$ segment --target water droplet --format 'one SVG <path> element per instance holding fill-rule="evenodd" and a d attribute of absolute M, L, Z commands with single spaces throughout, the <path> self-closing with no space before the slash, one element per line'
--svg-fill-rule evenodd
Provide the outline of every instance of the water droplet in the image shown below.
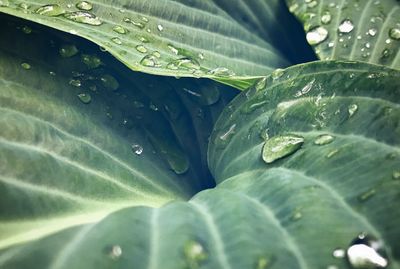
<path fill-rule="evenodd" d="M 263 147 L 262 152 L 262 159 L 267 163 L 272 163 L 277 160 L 292 154 L 299 150 L 304 142 L 304 138 L 302 136 L 294 135 L 288 134 L 290 135 L 275 136 L 266 141 Z"/>
<path fill-rule="evenodd" d="M 347 257 L 349 262 L 353 268 L 361 269 L 374 268 L 386 268 L 388 265 L 388 260 L 379 252 L 383 252 L 383 247 L 381 242 L 363 234 L 361 234 L 352 241 L 347 251 Z"/>
<path fill-rule="evenodd" d="M 358 110 L 358 106 L 355 104 L 350 104 L 348 108 L 349 118 L 353 116 L 357 111 Z"/>
<path fill-rule="evenodd" d="M 23 26 L 22 28 L 22 32 L 26 34 L 28 34 L 32 33 L 32 28 L 31 28 L 28 26 Z"/>
<path fill-rule="evenodd" d="M 107 247 L 107 253 L 110 258 L 114 260 L 116 260 L 120 258 L 122 254 L 122 248 L 118 245 L 112 245 L 114 246 Z"/>
<path fill-rule="evenodd" d="M 167 45 L 167 46 L 173 54 L 178 55 L 179 54 L 179 50 L 177 48 L 170 44 Z"/>
<path fill-rule="evenodd" d="M 326 155 L 326 159 L 327 157 L 328 159 L 332 157 L 338 153 L 339 151 L 339 149 L 335 149 L 331 151 Z"/>
<path fill-rule="evenodd" d="M 301 219 L 302 217 L 302 213 L 298 210 L 297 210 L 293 212 L 291 218 L 292 221 L 297 221 Z"/>
<path fill-rule="evenodd" d="M 162 66 L 158 63 L 158 59 L 152 55 L 145 55 L 140 62 L 141 65 L 148 67 L 158 67 Z"/>
<path fill-rule="evenodd" d="M 389 49 L 385 48 L 382 52 L 381 55 L 382 58 L 386 58 L 390 56 L 391 53 Z"/>
<path fill-rule="evenodd" d="M 329 24 L 331 21 L 332 17 L 329 11 L 326 11 L 322 14 L 321 19 L 321 23 L 325 24 Z"/>
<path fill-rule="evenodd" d="M 199 70 L 200 68 L 200 64 L 195 60 L 191 58 L 186 57 L 184 58 L 178 59 L 173 61 L 167 65 L 167 68 L 173 70 L 180 69 Z"/>
<path fill-rule="evenodd" d="M 65 12 L 64 17 L 72 21 L 85 24 L 97 26 L 102 24 L 101 20 L 95 15 L 89 12 L 85 11 L 75 11 L 77 12 L 66 13 Z"/>
<path fill-rule="evenodd" d="M 334 47 L 334 43 L 335 44 L 333 41 L 328 43 L 328 47 L 330 48 Z"/>
<path fill-rule="evenodd" d="M 157 58 L 160 58 L 161 56 L 161 55 L 159 51 L 156 51 L 152 52 L 152 55 Z"/>
<path fill-rule="evenodd" d="M 395 170 L 392 174 L 392 178 L 396 180 L 400 179 L 400 170 L 396 171 Z"/>
<path fill-rule="evenodd" d="M 158 24 L 157 27 L 158 31 L 162 32 L 164 28 L 161 24 Z"/>
<path fill-rule="evenodd" d="M 78 2 L 76 5 L 76 6 L 78 9 L 88 11 L 92 10 L 93 6 L 92 4 L 86 1 L 80 1 L 82 2 Z"/>
<path fill-rule="evenodd" d="M 389 31 L 389 37 L 395 40 L 400 40 L 400 28 L 391 28 Z"/>
<path fill-rule="evenodd" d="M 306 36 L 307 42 L 311 45 L 317 45 L 321 43 L 326 40 L 328 36 L 328 32 L 324 27 L 320 26 L 313 28 L 309 31 L 308 31 Z"/>
<path fill-rule="evenodd" d="M 9 5 L 9 1 L 7 0 L 0 0 L 0 7 L 8 7 Z"/>
<path fill-rule="evenodd" d="M 274 80 L 275 80 L 281 77 L 284 73 L 285 72 L 284 69 L 283 69 L 277 68 L 279 69 L 274 70 L 271 75 L 271 76 L 273 79 Z"/>
<path fill-rule="evenodd" d="M 65 10 L 60 6 L 56 4 L 51 4 L 49 5 L 45 5 L 41 7 L 37 8 L 35 12 L 38 14 L 48 16 L 57 16 L 61 15 L 65 13 Z"/>
<path fill-rule="evenodd" d="M 185 244 L 184 249 L 184 254 L 187 262 L 189 266 L 189 268 L 199 268 L 200 264 L 207 259 L 207 254 L 203 245 L 198 242 L 194 241 L 190 241 Z"/>
<path fill-rule="evenodd" d="M 147 52 L 147 48 L 142 45 L 138 45 L 135 47 L 138 52 L 142 53 L 146 53 Z M 153 54 L 152 54 L 153 56 L 155 55 Z"/>
<path fill-rule="evenodd" d="M 202 53 L 198 53 L 198 57 L 200 60 L 204 60 L 204 54 Z"/>
<path fill-rule="evenodd" d="M 353 22 L 351 20 L 347 19 L 346 19 L 342 21 L 338 28 L 338 31 L 341 33 L 350 33 L 354 28 Z"/>
<path fill-rule="evenodd" d="M 325 145 L 329 144 L 334 141 L 334 137 L 330 135 L 326 134 L 324 134 L 319 136 L 318 136 L 316 140 L 314 142 L 315 145 Z"/>
<path fill-rule="evenodd" d="M 318 2 L 316 1 L 308 1 L 307 5 L 309 8 L 313 8 L 318 5 Z"/>
<path fill-rule="evenodd" d="M 147 17 L 141 16 L 141 18 L 140 18 L 142 21 L 147 23 L 148 21 L 149 23 L 149 19 Z"/>
<path fill-rule="evenodd" d="M 21 67 L 26 70 L 27 70 L 31 69 L 31 65 L 28 63 L 24 63 L 26 62 L 22 63 L 21 62 Z"/>
<path fill-rule="evenodd" d="M 80 87 L 82 84 L 80 80 L 76 79 L 70 79 L 69 82 L 69 84 L 75 87 Z"/>
<path fill-rule="evenodd" d="M 376 194 L 376 190 L 375 189 L 371 189 L 361 194 L 358 198 L 359 201 L 362 202 L 363 202 L 369 199 Z"/>
<path fill-rule="evenodd" d="M 95 55 L 82 54 L 81 57 L 82 62 L 90 69 L 93 69 L 98 67 L 103 64 L 102 63 L 101 59 Z"/>
<path fill-rule="evenodd" d="M 225 141 L 229 141 L 235 132 L 236 124 L 234 124 L 230 126 L 228 130 L 221 135 L 219 137 L 220 140 Z"/>
<path fill-rule="evenodd" d="M 85 104 L 89 104 L 91 102 L 91 98 L 90 94 L 82 93 L 77 95 L 80 101 Z"/>
<path fill-rule="evenodd" d="M 142 36 L 138 36 L 138 40 L 143 43 L 149 43 L 149 40 L 146 38 Z"/>
<path fill-rule="evenodd" d="M 124 34 L 128 33 L 128 30 L 122 26 L 120 25 L 116 25 L 113 27 L 113 31 L 118 33 L 120 34 Z"/>
<path fill-rule="evenodd" d="M 273 264 L 274 260 L 273 257 L 269 256 L 271 257 L 260 257 L 257 261 L 256 265 L 256 269 L 266 269 Z"/>
<path fill-rule="evenodd" d="M 378 30 L 376 28 L 372 28 L 368 30 L 368 34 L 371 36 L 375 36 L 377 34 Z"/>
<path fill-rule="evenodd" d="M 100 77 L 100 81 L 101 81 L 103 86 L 107 89 L 114 91 L 116 91 L 119 87 L 119 82 L 112 76 L 108 74 L 105 74 Z"/>
<path fill-rule="evenodd" d="M 217 67 L 219 68 L 215 68 L 207 72 L 208 74 L 220 77 L 230 77 L 235 75 L 236 74 L 232 71 L 224 67 Z"/>
<path fill-rule="evenodd" d="M 114 37 L 110 39 L 112 40 L 111 41 L 116 44 L 119 45 L 123 44 L 122 43 L 122 42 L 118 37 Z"/>
<path fill-rule="evenodd" d="M 263 90 L 266 86 L 266 82 L 267 78 L 265 77 L 261 79 L 256 83 L 255 87 L 256 91 L 260 91 Z"/>
<path fill-rule="evenodd" d="M 313 85 L 315 81 L 315 79 L 314 79 L 308 83 L 299 91 L 293 96 L 295 97 L 299 97 L 303 96 L 303 95 L 308 93 L 312 88 Z"/>
<path fill-rule="evenodd" d="M 77 54 L 79 52 L 76 46 L 72 44 L 65 44 L 60 47 L 59 52 L 60 56 L 64 58 L 68 58 L 73 56 Z"/>
<path fill-rule="evenodd" d="M 141 155 L 143 152 L 143 147 L 141 145 L 137 144 L 133 144 L 131 147 L 133 152 L 137 155 Z"/>
<path fill-rule="evenodd" d="M 340 248 L 338 248 L 334 250 L 332 254 L 333 256 L 334 257 L 340 259 L 344 258 L 346 254 L 345 250 Z"/>
<path fill-rule="evenodd" d="M 49 73 L 51 76 L 55 76 L 56 74 L 54 71 L 50 71 Z"/>

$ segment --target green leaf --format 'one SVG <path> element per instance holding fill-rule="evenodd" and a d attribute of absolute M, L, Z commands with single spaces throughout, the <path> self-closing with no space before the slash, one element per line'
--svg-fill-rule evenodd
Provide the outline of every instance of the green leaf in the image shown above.
<path fill-rule="evenodd" d="M 399 94 L 400 72 L 370 64 L 338 62 L 318 62 L 294 67 L 267 78 L 265 89 L 258 84 L 258 90 L 242 93 L 223 114 L 217 126 L 223 130 L 234 122 L 237 126 L 230 129 L 232 134 L 227 144 L 215 143 L 210 146 L 210 164 L 220 183 L 215 189 L 201 192 L 188 202 L 174 202 L 158 209 L 136 207 L 120 210 L 98 222 L 74 227 L 39 240 L 3 250 L 0 254 L 0 265 L 5 268 L 21 268 L 34 264 L 41 268 L 128 268 L 133 265 L 137 268 L 258 268 L 327 268 L 331 267 L 350 268 L 347 259 L 334 258 L 333 254 L 338 248 L 345 251 L 362 232 L 380 241 L 390 268 L 399 268 L 400 251 L 398 226 L 400 219 L 398 208 L 400 200 L 399 172 Z M 271 138 L 289 133 L 305 138 L 303 144 L 270 164 L 263 162 L 261 156 L 263 141 L 259 135 L 268 127 Z M 222 137 L 218 130 L 213 136 L 213 141 Z M 320 135 L 332 135 L 333 140 Z M 258 105 L 262 99 L 268 103 Z M 255 109 L 248 112 L 248 105 Z M 254 123 L 258 128 L 250 128 Z M 325 115 L 324 121 L 318 121 Z"/>
<path fill-rule="evenodd" d="M 141 71 L 152 74 L 185 77 L 209 77 L 240 88 L 248 87 L 258 77 L 278 67 L 286 66 L 288 62 L 269 43 L 269 39 L 265 40 L 250 31 L 231 18 L 227 13 L 213 2 L 195 4 L 191 1 L 153 0 L 149 1 L 139 0 L 131 2 L 119 1 L 111 4 L 104 0 L 91 1 L 89 6 L 81 7 L 79 2 L 75 5 L 65 2 L 35 0 L 28 4 L 21 1 L 13 1 L 0 7 L 0 11 L 15 16 L 30 20 L 75 35 L 83 37 L 98 44 L 133 70 Z M 279 10 L 283 7 L 275 2 L 269 6 L 273 10 Z"/>
<path fill-rule="evenodd" d="M 33 240 L 72 226 L 97 221 L 115 210 L 135 205 L 160 206 L 172 200 L 185 200 L 199 190 L 215 185 L 206 165 L 206 147 L 213 123 L 224 105 L 235 92 L 210 81 L 200 80 L 188 86 L 188 80 L 150 76 L 132 72 L 113 58 L 109 59 L 84 42 L 55 35 L 42 27 L 8 20 L 1 16 L 0 23 L 3 27 L 0 37 L 0 189 L 2 194 L 0 200 L 0 248 L 26 241 Z M 207 117 L 197 115 L 199 111 Z M 205 92 L 204 87 L 213 91 Z"/>
<path fill-rule="evenodd" d="M 304 25 L 308 41 L 314 48 L 320 59 L 328 60 L 331 59 L 343 59 L 356 60 L 385 65 L 393 68 L 400 69 L 400 1 L 392 0 L 376 1 L 372 0 L 364 1 L 353 0 L 347 1 L 338 0 L 330 1 L 317 1 L 287 0 L 290 9 Z"/>

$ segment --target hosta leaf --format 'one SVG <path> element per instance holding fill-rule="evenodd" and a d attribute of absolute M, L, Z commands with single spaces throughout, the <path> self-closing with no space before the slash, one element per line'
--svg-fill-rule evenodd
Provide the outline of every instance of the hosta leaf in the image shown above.
<path fill-rule="evenodd" d="M 101 221 L 75 227 L 33 242 L 4 249 L 0 254 L 0 264 L 5 268 L 19 268 L 34 264 L 42 268 L 131 268 L 172 268 L 350 268 L 348 260 L 340 257 L 358 236 L 372 238 L 380 242 L 380 264 L 389 263 L 388 268 L 399 268 L 399 207 L 398 125 L 398 95 L 400 72 L 362 63 L 323 62 L 297 66 L 267 78 L 265 90 L 259 83 L 258 90 L 241 94 L 222 115 L 218 125 L 223 129 L 236 123 L 228 144 L 214 143 L 210 149 L 213 172 L 221 183 L 215 189 L 203 191 L 187 202 L 174 202 L 158 209 L 139 207 L 127 208 L 109 215 Z M 295 135 L 304 139 L 302 145 L 271 164 L 264 163 L 261 158 L 261 147 L 264 142 L 259 137 L 264 124 L 271 137 Z M 316 107 L 325 111 L 325 126 L 314 127 Z M 262 100 L 269 102 L 249 112 L 247 105 L 258 103 Z M 256 128 L 247 128 L 257 121 Z M 213 138 L 221 136 L 217 130 Z M 325 136 L 332 135 L 333 141 Z"/>
<path fill-rule="evenodd" d="M 154 77 L 132 72 L 118 62 L 96 53 L 96 48 L 78 40 L 62 39 L 52 33 L 32 25 L 9 21 L 2 16 L 0 22 L 3 27 L 0 36 L 0 186 L 2 194 L 0 200 L 0 248 L 24 241 L 32 240 L 71 226 L 96 221 L 113 211 L 133 205 L 159 206 L 169 201 L 186 199 L 198 190 L 215 185 L 206 168 L 206 144 L 214 121 L 227 100 L 231 98 L 228 90 L 210 81 L 197 81 L 189 88 L 187 80 L 177 80 L 173 78 Z M 199 110 L 204 114 L 213 114 L 207 118 L 198 116 Z M 203 86 L 211 90 L 205 94 Z M 191 100 L 193 94 L 197 100 Z"/>
<path fill-rule="evenodd" d="M 90 40 L 98 44 L 132 69 L 152 74 L 186 77 L 210 77 L 241 88 L 249 86 L 255 77 L 265 74 L 276 68 L 288 65 L 287 61 L 265 40 L 248 30 L 233 19 L 213 2 L 195 4 L 191 1 L 154 0 L 148 1 L 141 0 L 112 2 L 100 0 L 87 2 L 49 1 L 36 0 L 28 2 L 22 1 L 13 1 L 0 7 L 0 11 L 58 29 Z M 270 8 L 279 10 L 283 7 L 273 3 Z"/>
<path fill-rule="evenodd" d="M 357 60 L 389 66 L 398 69 L 400 68 L 400 4 L 398 0 L 388 0 L 376 1 L 372 0 L 364 1 L 352 0 L 348 1 L 342 0 L 327 1 L 321 0 L 317 1 L 287 0 L 289 6 L 292 12 L 303 22 L 309 43 L 312 44 L 320 59 L 342 59 Z"/>

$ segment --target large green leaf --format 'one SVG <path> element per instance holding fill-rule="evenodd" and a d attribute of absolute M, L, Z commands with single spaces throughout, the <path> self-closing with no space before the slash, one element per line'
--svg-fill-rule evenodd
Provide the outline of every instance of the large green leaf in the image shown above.
<path fill-rule="evenodd" d="M 291 10 L 304 24 L 304 28 L 307 33 L 307 38 L 309 42 L 314 48 L 320 59 L 344 59 L 357 60 L 389 66 L 400 70 L 400 2 L 396 0 L 383 0 L 379 1 L 371 0 L 328 0 L 311 1 L 295 0 L 287 0 L 289 6 Z"/>
<path fill-rule="evenodd" d="M 255 77 L 263 75 L 278 67 L 287 66 L 288 63 L 270 43 L 270 36 L 274 35 L 275 42 L 281 41 L 282 34 L 286 29 L 286 24 L 282 26 L 278 23 L 274 16 L 273 31 L 269 31 L 261 37 L 242 25 L 216 4 L 212 1 L 202 2 L 195 2 L 188 0 L 175 1 L 171 0 L 106 1 L 100 0 L 87 2 L 53 1 L 35 0 L 37 1 L 4 1 L 0 11 L 58 29 L 90 40 L 98 44 L 132 69 L 152 74 L 186 77 L 209 77 L 240 88 L 248 87 Z M 270 13 L 283 14 L 288 17 L 284 6 L 281 1 L 263 2 L 263 9 Z M 254 20 L 263 20 L 270 22 L 269 16 L 264 15 L 261 19 L 259 15 L 249 15 Z M 304 50 L 304 46 L 300 45 L 297 51 L 300 56 Z M 287 24 L 296 25 L 295 22 L 289 20 Z M 257 8 L 257 4 L 253 3 L 253 9 Z M 241 17 L 235 14 L 234 18 Z M 223 2 L 217 4 L 224 6 Z M 247 12 L 244 17 L 249 16 Z"/>
<path fill-rule="evenodd" d="M 213 124 L 222 108 L 235 92 L 213 82 L 204 80 L 193 81 L 190 85 L 187 79 L 156 77 L 132 72 L 113 58 L 109 59 L 96 52 L 97 48 L 79 40 L 69 38 L 65 40 L 44 29 L 26 23 L 14 22 L 1 15 L 0 22 L 3 27 L 0 33 L 0 162 L 0 248 L 20 242 L 34 239 L 70 226 L 96 221 L 113 211 L 133 205 L 159 206 L 171 200 L 184 200 L 200 190 L 215 185 L 207 169 L 206 148 Z"/>
<path fill-rule="evenodd" d="M 310 268 L 349 268 L 348 260 L 335 258 L 332 254 L 339 248 L 345 250 L 361 232 L 377 238 L 382 245 L 390 268 L 399 268 L 400 251 L 398 226 L 400 219 L 398 208 L 400 200 L 399 161 L 399 71 L 362 63 L 319 62 L 294 67 L 261 81 L 252 91 L 241 94 L 227 109 L 219 120 L 218 127 L 231 133 L 215 131 L 210 149 L 210 164 L 220 183 L 215 189 L 201 192 L 188 202 L 174 202 L 158 209 L 135 207 L 121 210 L 108 216 L 101 221 L 75 227 L 42 239 L 3 250 L 0 255 L 0 265 L 5 268 L 21 268 L 34 265 L 40 268 L 159 268 Z M 265 127 L 269 129 L 270 141 L 289 133 L 304 137 L 304 144 L 291 154 L 269 164 L 262 161 L 262 148 Z M 322 144 L 320 134 L 333 136 Z"/>

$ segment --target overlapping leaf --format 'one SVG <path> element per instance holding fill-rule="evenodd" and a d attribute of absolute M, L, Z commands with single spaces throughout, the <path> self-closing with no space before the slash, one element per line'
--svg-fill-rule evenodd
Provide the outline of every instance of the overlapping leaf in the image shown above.
<path fill-rule="evenodd" d="M 336 0 L 332 1 L 322 0 L 317 1 L 287 0 L 289 6 L 292 12 L 303 22 L 309 43 L 313 46 L 320 59 L 343 59 L 356 60 L 385 65 L 398 69 L 400 68 L 400 5 L 399 1 L 393 0 L 387 0 L 377 1 L 373 0 L 363 1 L 352 0 L 348 1 Z"/>

